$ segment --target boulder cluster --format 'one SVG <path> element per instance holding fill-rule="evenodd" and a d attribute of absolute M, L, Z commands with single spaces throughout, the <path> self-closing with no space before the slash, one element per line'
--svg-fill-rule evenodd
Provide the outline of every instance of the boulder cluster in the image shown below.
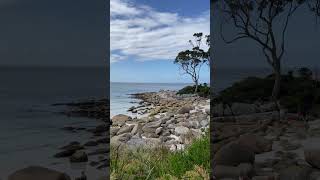
<path fill-rule="evenodd" d="M 212 149 L 214 153 L 213 162 L 213 175 L 215 179 L 236 180 L 241 179 L 264 180 L 320 180 L 320 120 L 311 119 L 308 130 L 303 122 L 297 114 L 290 114 L 283 110 L 278 111 L 272 102 L 259 105 L 255 104 L 235 103 L 227 106 L 222 104 L 215 105 L 212 110 L 212 119 L 213 127 L 210 131 L 212 136 L 211 141 L 213 144 Z"/>
<path fill-rule="evenodd" d="M 111 138 L 110 142 L 111 146 L 115 147 L 121 145 L 131 148 L 142 147 L 150 148 L 163 146 L 173 151 L 178 150 L 182 150 L 196 138 L 200 138 L 206 131 L 209 127 L 210 118 L 209 107 L 210 100 L 192 96 L 179 96 L 173 91 L 161 91 L 157 93 L 147 93 L 135 94 L 134 97 L 142 100 L 139 106 L 130 108 L 129 111 L 140 114 L 143 116 L 133 118 L 127 115 L 120 114 L 112 117 L 112 125 L 110 131 Z"/>

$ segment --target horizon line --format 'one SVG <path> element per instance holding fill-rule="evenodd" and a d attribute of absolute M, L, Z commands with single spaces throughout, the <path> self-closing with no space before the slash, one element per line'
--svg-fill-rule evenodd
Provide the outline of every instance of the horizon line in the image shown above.
<path fill-rule="evenodd" d="M 120 82 L 110 81 L 110 83 L 132 83 L 141 84 L 145 83 L 156 84 L 195 84 L 191 82 Z M 199 83 L 202 84 L 204 83 Z M 211 83 L 206 83 L 209 84 Z"/>

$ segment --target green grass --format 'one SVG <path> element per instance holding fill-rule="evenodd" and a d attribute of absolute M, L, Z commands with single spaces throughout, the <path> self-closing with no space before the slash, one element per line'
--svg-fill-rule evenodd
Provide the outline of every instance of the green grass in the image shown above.
<path fill-rule="evenodd" d="M 136 180 L 145 179 L 159 179 L 163 180 L 168 179 L 183 179 L 193 177 L 193 179 L 208 179 L 210 168 L 210 145 L 209 136 L 205 135 L 200 139 L 194 140 L 192 144 L 183 151 L 172 152 L 164 148 L 160 147 L 156 149 L 144 149 L 142 148 L 134 150 L 124 149 L 119 149 L 111 148 L 111 179 L 132 179 Z"/>

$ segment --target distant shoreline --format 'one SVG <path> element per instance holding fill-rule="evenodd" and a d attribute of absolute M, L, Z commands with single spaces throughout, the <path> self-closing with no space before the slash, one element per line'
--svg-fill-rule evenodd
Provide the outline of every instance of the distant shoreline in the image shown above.
<path fill-rule="evenodd" d="M 168 83 L 162 82 L 110 82 L 110 84 L 162 84 L 166 85 L 164 84 L 173 85 L 192 85 L 192 83 L 186 83 L 170 82 L 166 82 Z"/>

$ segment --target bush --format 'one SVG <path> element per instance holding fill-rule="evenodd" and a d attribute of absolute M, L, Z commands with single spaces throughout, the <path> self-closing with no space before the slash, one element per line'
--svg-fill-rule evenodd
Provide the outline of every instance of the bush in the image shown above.
<path fill-rule="evenodd" d="M 159 179 L 163 180 L 168 179 L 180 179 L 187 176 L 197 176 L 196 172 L 197 170 L 199 178 L 209 176 L 210 166 L 210 146 L 209 135 L 208 133 L 200 139 L 194 140 L 192 144 L 183 151 L 172 152 L 164 148 L 159 147 L 158 149 L 144 149 L 142 148 L 134 150 L 126 149 L 117 149 L 111 148 L 111 166 L 110 166 L 112 178 L 110 179 Z"/>
<path fill-rule="evenodd" d="M 198 85 L 198 87 L 197 94 L 201 97 L 206 97 L 206 98 L 210 96 L 210 87 L 205 83 L 203 84 Z M 196 88 L 195 84 L 194 86 L 187 86 L 178 91 L 177 94 L 194 94 L 195 90 L 195 86 Z"/>
<path fill-rule="evenodd" d="M 282 75 L 281 80 L 280 100 L 280 104 L 291 112 L 297 112 L 302 109 L 308 106 L 320 103 L 320 83 L 310 78 L 311 74 L 309 70 L 303 68 L 298 70 L 298 76 L 293 76 L 293 72 L 291 72 L 286 75 Z M 220 92 L 216 101 L 228 104 L 235 102 L 253 103 L 257 102 L 270 101 L 274 83 L 274 75 L 270 75 L 264 78 L 253 77 L 249 77 L 241 81 L 235 83 L 230 87 Z"/>

